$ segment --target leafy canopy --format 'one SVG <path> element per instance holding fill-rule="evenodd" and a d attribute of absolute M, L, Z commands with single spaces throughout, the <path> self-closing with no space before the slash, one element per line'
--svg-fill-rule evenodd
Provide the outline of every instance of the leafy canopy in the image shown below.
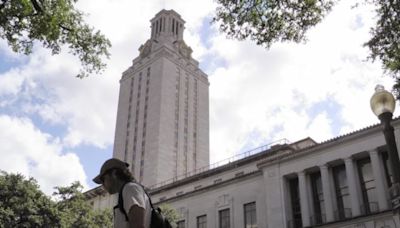
<path fill-rule="evenodd" d="M 294 41 L 296 42 L 305 41 L 305 33 L 310 27 L 314 26 L 320 22 L 326 13 L 330 11 L 333 4 L 332 0 L 323 1 L 311 0 L 301 0 L 297 1 L 285 0 L 239 0 L 235 1 L 229 0 L 216 0 L 220 4 L 216 11 L 216 15 L 213 20 L 215 22 L 219 21 L 221 31 L 226 33 L 229 37 L 241 40 L 248 38 L 255 41 L 258 45 L 262 45 L 268 48 L 274 43 L 280 41 Z"/>
<path fill-rule="evenodd" d="M 110 41 L 98 31 L 96 31 L 83 21 L 83 13 L 73 7 L 78 0 L 0 0 L 0 38 L 5 39 L 14 52 L 28 54 L 32 53 L 32 49 L 35 42 L 39 42 L 46 48 L 50 49 L 54 55 L 60 53 L 62 45 L 68 45 L 70 53 L 78 57 L 82 65 L 82 68 L 77 76 L 81 78 L 93 72 L 98 73 L 104 69 L 106 65 L 101 58 L 109 58 L 110 54 L 108 50 L 111 46 Z"/>
<path fill-rule="evenodd" d="M 108 227 L 112 227 L 112 214 L 110 210 L 105 210 L 101 211 L 92 209 L 82 192 L 82 186 L 77 182 L 67 187 L 56 187 L 56 191 L 53 195 L 60 200 L 55 201 L 41 192 L 35 179 L 31 178 L 27 179 L 22 174 L 9 174 L 5 172 L 0 172 L 0 202 L 0 224 L 5 227 L 89 227 L 93 228 Z"/>
<path fill-rule="evenodd" d="M 216 14 L 212 22 L 219 22 L 219 27 L 222 32 L 226 33 L 228 37 L 241 40 L 248 39 L 255 41 L 259 45 L 269 48 L 274 43 L 287 41 L 302 42 L 306 41 L 306 32 L 312 27 L 320 23 L 325 16 L 331 11 L 334 5 L 339 0 L 233 0 L 216 0 L 219 5 L 216 10 Z M 359 0 L 360 3 L 371 4 L 375 5 L 377 20 L 376 24 L 371 30 L 371 38 L 362 45 L 367 46 L 370 52 L 368 58 L 374 61 L 378 59 L 382 61 L 384 71 L 397 80 L 394 89 L 398 99 L 400 99 L 400 5 L 399 1 L 376 0 Z"/>
<path fill-rule="evenodd" d="M 46 224 L 50 227 L 59 227 L 60 223 L 59 214 L 55 203 L 48 197 L 40 191 L 37 182 L 32 178 L 26 179 L 21 175 L 8 174 L 4 172 L 0 172 L 0 223 L 6 227 L 45 227 Z"/>

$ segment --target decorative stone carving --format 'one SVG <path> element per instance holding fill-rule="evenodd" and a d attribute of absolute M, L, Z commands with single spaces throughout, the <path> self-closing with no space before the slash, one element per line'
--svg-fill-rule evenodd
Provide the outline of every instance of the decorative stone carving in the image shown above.
<path fill-rule="evenodd" d="M 150 54 L 151 50 L 152 43 L 149 39 L 144 45 L 141 45 L 139 49 L 140 55 L 141 58 L 145 58 L 146 57 Z"/>
<path fill-rule="evenodd" d="M 175 46 L 178 50 L 178 51 L 183 57 L 187 59 L 191 58 L 191 55 L 193 51 L 192 50 L 182 39 L 181 41 L 177 41 L 175 42 Z"/>
<path fill-rule="evenodd" d="M 231 204 L 233 200 L 233 199 L 229 194 L 225 194 L 220 196 L 217 198 L 216 204 L 215 202 L 217 208 L 227 206 Z"/>

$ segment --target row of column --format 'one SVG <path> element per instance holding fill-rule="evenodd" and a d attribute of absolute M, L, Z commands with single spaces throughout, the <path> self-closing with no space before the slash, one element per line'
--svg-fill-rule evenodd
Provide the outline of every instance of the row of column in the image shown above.
<path fill-rule="evenodd" d="M 383 170 L 382 163 L 379 158 L 377 150 L 373 150 L 369 152 L 375 183 L 377 198 L 378 200 L 379 210 L 383 211 L 389 208 L 387 197 L 387 186 L 384 181 L 385 177 Z M 349 157 L 344 159 L 347 178 L 347 182 L 351 201 L 351 209 L 353 218 L 361 214 L 360 205 L 360 199 L 357 185 L 361 183 L 356 177 L 356 176 L 353 158 Z M 332 189 L 329 172 L 328 166 L 326 164 L 319 166 L 320 170 L 326 218 L 326 222 L 335 221 L 333 203 L 333 198 Z M 304 171 L 298 172 L 300 202 L 303 227 L 311 226 L 310 215 L 311 212 L 309 203 L 307 187 L 306 175 Z"/>

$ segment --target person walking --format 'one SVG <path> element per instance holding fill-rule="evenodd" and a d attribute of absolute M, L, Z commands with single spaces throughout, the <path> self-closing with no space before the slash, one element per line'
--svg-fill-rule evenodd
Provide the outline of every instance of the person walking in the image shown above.
<path fill-rule="evenodd" d="M 142 186 L 136 182 L 128 168 L 129 164 L 120 160 L 115 158 L 105 161 L 100 170 L 100 173 L 92 180 L 98 184 L 102 184 L 103 188 L 110 194 L 114 194 L 118 193 L 118 204 L 114 208 L 114 228 L 150 228 L 151 218 L 151 205 L 150 200 Z"/>

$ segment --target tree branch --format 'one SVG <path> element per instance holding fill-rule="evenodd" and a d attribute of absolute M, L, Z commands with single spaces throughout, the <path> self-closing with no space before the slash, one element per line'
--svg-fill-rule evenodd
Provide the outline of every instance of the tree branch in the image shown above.
<path fill-rule="evenodd" d="M 8 0 L 2 0 L 2 4 L 0 4 L 0 10 L 2 10 L 5 6 Z"/>
<path fill-rule="evenodd" d="M 72 29 L 64 26 L 65 25 L 59 24 L 59 27 L 65 30 L 70 31 L 74 31 Z"/>
<path fill-rule="evenodd" d="M 38 0 L 30 0 L 33 6 L 36 11 L 42 13 L 43 11 L 42 7 L 41 7 L 37 1 Z"/>

